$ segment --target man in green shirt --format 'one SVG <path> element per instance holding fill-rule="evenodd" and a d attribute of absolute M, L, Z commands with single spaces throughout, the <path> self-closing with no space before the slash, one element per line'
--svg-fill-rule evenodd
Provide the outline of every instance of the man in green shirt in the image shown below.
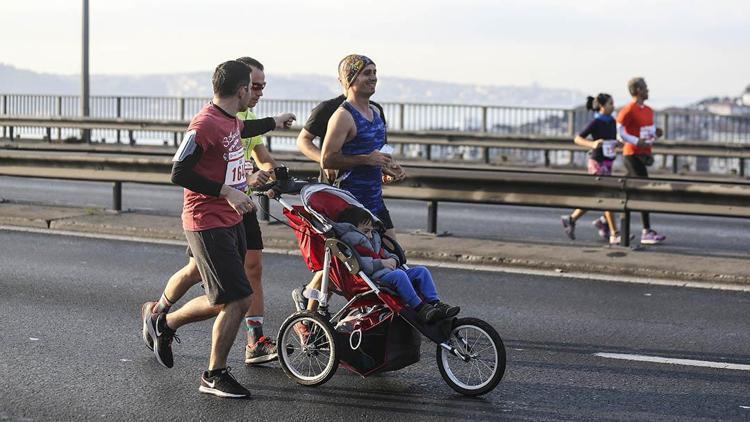
<path fill-rule="evenodd" d="M 262 274 L 262 252 L 263 246 L 260 228 L 257 217 L 257 212 L 245 214 L 243 222 L 245 226 L 248 248 L 245 258 L 245 270 L 254 293 L 251 297 L 251 304 L 245 318 L 245 325 L 248 335 L 248 343 L 246 349 L 246 364 L 263 363 L 277 358 L 277 346 L 272 340 L 263 335 L 264 298 L 261 280 Z M 264 183 L 273 177 L 272 170 L 279 166 L 266 147 L 260 135 L 252 138 L 242 139 L 245 152 L 246 166 L 251 166 L 253 161 L 258 169 L 254 174 L 260 183 Z M 247 110 L 236 115 L 242 120 L 249 120 L 257 118 L 251 110 L 255 107 L 262 96 L 266 84 L 263 64 L 254 59 L 249 57 L 243 57 L 236 60 L 247 65 L 252 69 L 253 81 L 251 86 L 252 94 Z M 290 127 L 294 119 L 294 115 L 289 113 L 289 119 L 285 121 L 285 128 Z M 248 168 L 248 173 L 252 172 L 252 168 Z"/>

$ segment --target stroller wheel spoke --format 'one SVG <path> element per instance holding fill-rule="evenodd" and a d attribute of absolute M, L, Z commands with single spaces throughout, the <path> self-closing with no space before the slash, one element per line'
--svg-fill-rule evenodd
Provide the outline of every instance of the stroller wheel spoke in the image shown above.
<path fill-rule="evenodd" d="M 317 357 L 316 356 L 315 361 L 318 367 L 319 371 L 323 372 L 324 366 L 322 366 L 319 358 Z"/>
<path fill-rule="evenodd" d="M 299 354 L 298 352 L 293 358 L 292 357 L 291 363 L 295 363 L 299 361 L 304 358 L 304 353 L 301 352 L 301 349 Z"/>
<path fill-rule="evenodd" d="M 484 361 L 486 360 L 480 358 L 472 359 L 480 364 L 485 366 L 488 370 L 493 371 L 494 371 L 495 366 L 491 365 Z"/>

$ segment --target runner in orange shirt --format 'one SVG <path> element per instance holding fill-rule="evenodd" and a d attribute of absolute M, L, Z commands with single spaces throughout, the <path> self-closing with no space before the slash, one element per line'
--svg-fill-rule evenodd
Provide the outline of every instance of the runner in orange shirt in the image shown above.
<path fill-rule="evenodd" d="M 648 178 L 648 172 L 647 167 L 654 163 L 651 147 L 654 141 L 662 135 L 662 130 L 656 127 L 654 123 L 654 113 L 652 109 L 643 103 L 649 98 L 649 91 L 645 80 L 641 77 L 634 77 L 628 83 L 628 88 L 633 101 L 620 110 L 617 116 L 618 133 L 625 146 L 623 150 L 624 162 L 628 177 Z M 649 212 L 641 212 L 643 228 L 641 238 L 641 244 L 650 245 L 662 243 L 667 237 L 651 229 Z"/>

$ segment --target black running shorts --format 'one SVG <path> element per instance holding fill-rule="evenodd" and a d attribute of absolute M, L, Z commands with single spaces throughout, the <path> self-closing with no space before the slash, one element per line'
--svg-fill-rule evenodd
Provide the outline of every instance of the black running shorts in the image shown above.
<path fill-rule="evenodd" d="M 263 247 L 262 235 L 256 211 L 244 214 L 243 219 L 244 228 L 246 237 L 247 247 L 248 250 L 263 250 L 264 246 Z"/>
<path fill-rule="evenodd" d="M 243 224 L 240 223 L 230 228 L 218 228 L 194 232 L 185 230 L 185 235 L 198 267 L 209 302 L 213 305 L 226 304 L 251 295 L 252 291 L 244 269 L 244 260 L 247 248 Z"/>
<path fill-rule="evenodd" d="M 243 221 L 247 246 L 247 250 L 263 250 L 264 248 L 262 239 L 262 235 L 256 211 L 244 214 Z M 186 249 L 186 255 L 190 258 L 194 257 L 189 246 Z"/>
<path fill-rule="evenodd" d="M 388 210 L 384 204 L 382 211 L 376 214 L 376 217 L 383 223 L 386 230 L 395 228 L 392 221 Z"/>

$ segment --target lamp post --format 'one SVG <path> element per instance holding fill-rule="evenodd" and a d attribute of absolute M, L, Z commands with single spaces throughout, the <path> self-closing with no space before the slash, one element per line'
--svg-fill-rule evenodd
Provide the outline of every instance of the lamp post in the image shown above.
<path fill-rule="evenodd" d="M 89 0 L 82 0 L 82 60 L 81 83 L 80 112 L 81 117 L 89 117 Z M 86 142 L 91 142 L 91 133 L 90 129 L 84 129 L 82 132 L 82 140 Z"/>

